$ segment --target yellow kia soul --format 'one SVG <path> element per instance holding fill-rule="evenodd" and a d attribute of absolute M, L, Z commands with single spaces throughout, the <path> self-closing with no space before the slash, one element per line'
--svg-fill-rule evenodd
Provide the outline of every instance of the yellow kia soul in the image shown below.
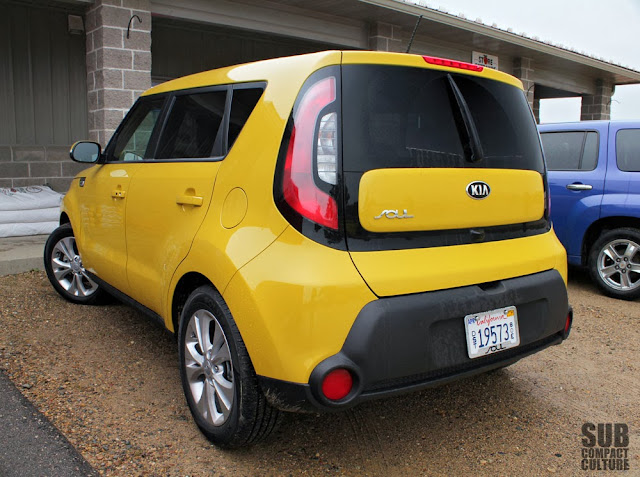
<path fill-rule="evenodd" d="M 73 160 L 96 164 L 76 177 L 63 203 L 60 224 L 45 246 L 45 265 L 53 287 L 70 302 L 98 303 L 106 291 L 157 317 L 178 337 L 181 376 L 186 398 L 197 425 L 210 440 L 223 447 L 245 446 L 269 434 L 281 411 L 340 410 L 369 399 L 420 389 L 507 365 L 567 338 L 573 320 L 566 293 L 566 255 L 550 226 L 545 167 L 536 126 L 519 81 L 508 75 L 466 63 L 408 54 L 330 51 L 218 69 L 167 82 L 144 93 L 132 108 L 103 152 L 97 143 L 77 142 L 70 151 Z"/>

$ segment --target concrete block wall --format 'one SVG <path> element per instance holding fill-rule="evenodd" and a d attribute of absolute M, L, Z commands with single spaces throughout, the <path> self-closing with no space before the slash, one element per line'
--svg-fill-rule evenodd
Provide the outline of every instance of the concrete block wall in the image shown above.
<path fill-rule="evenodd" d="M 400 52 L 402 51 L 402 30 L 399 26 L 382 22 L 377 22 L 369 24 L 369 49 L 377 51 Z"/>
<path fill-rule="evenodd" d="M 614 86 L 599 79 L 596 84 L 596 93 L 593 95 L 583 95 L 581 105 L 581 120 L 609 120 L 610 118 L 611 99 L 614 92 Z"/>
<path fill-rule="evenodd" d="M 536 121 L 539 125 L 540 121 L 540 98 L 534 98 L 532 106 L 533 113 Z"/>
<path fill-rule="evenodd" d="M 539 99 L 535 98 L 535 88 L 533 62 L 530 58 L 522 57 L 514 58 L 512 74 L 522 81 L 525 94 L 530 107 L 532 109 L 536 122 L 540 123 L 540 103 Z"/>
<path fill-rule="evenodd" d="M 90 139 L 100 143 L 104 147 L 128 110 L 140 94 L 151 86 L 151 17 L 149 0 L 96 0 L 85 15 L 86 33 L 88 107 L 89 111 L 88 126 Z M 127 31 L 130 24 L 128 39 Z"/>
<path fill-rule="evenodd" d="M 69 148 L 65 146 L 1 146 L 0 151 L 0 187 L 18 187 L 38 185 L 48 185 L 53 189 L 62 193 L 67 191 L 74 176 L 79 172 L 87 168 L 86 164 L 75 163 L 69 157 Z"/>
<path fill-rule="evenodd" d="M 524 57 L 514 58 L 513 67 L 513 75 L 522 81 L 525 94 L 530 105 L 533 109 L 534 97 L 534 90 L 535 86 L 533 78 L 533 72 L 532 59 Z"/>

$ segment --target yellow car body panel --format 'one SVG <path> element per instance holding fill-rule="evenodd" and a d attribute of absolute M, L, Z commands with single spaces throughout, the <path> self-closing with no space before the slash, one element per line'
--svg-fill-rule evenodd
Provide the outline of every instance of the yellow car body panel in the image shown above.
<path fill-rule="evenodd" d="M 66 217 L 71 224 L 74 231 L 74 235 L 78 244 L 82 242 L 83 228 L 81 225 L 81 203 L 79 199 L 79 184 L 82 176 L 79 173 L 71 182 L 69 189 L 63 198 L 60 205 L 61 221 L 62 217 Z M 85 174 L 90 170 L 99 166 L 94 166 L 91 168 L 81 174 Z"/>
<path fill-rule="evenodd" d="M 545 234 L 522 238 L 456 246 L 396 250 L 380 252 L 350 252 L 355 264 L 375 293 L 379 296 L 391 296 L 452 288 L 480 283 L 484 283 L 556 269 L 566 282 L 567 275 L 566 252 L 552 231 Z"/>
<path fill-rule="evenodd" d="M 359 193 L 359 215 L 362 226 L 371 232 L 390 232 L 444 230 L 493 226 L 536 221 L 544 215 L 544 187 L 542 177 L 538 172 L 527 170 L 460 168 L 406 169 L 377 169 L 366 172 L 361 179 Z M 470 200 L 466 187 L 476 181 L 482 181 L 490 185 L 490 193 L 486 198 Z"/>
<path fill-rule="evenodd" d="M 163 83 L 144 92 L 143 96 L 213 85 L 224 84 L 232 84 L 246 82 L 275 80 L 284 81 L 280 84 L 274 85 L 271 94 L 277 93 L 278 100 L 274 106 L 285 106 L 291 99 L 291 105 L 299 90 L 295 86 L 300 85 L 312 72 L 329 65 L 336 65 L 340 64 L 343 52 L 339 51 L 327 51 L 312 54 L 272 59 L 218 69 L 190 75 Z M 278 111 L 284 118 L 288 118 L 290 111 L 285 108 Z"/>
<path fill-rule="evenodd" d="M 368 303 L 376 299 L 364 282 L 345 252 L 321 246 L 288 227 L 282 235 L 265 251 L 238 271 L 225 291 L 223 296 L 236 320 L 257 373 L 262 376 L 300 383 L 307 382 L 311 372 L 319 362 L 339 351 L 359 311 Z"/>
<path fill-rule="evenodd" d="M 218 172 L 210 210 L 207 218 L 195 237 L 189 254 L 176 270 L 172 280 L 169 292 L 165 298 L 163 317 L 166 325 L 170 330 L 174 329 L 171 311 L 174 290 L 181 278 L 188 273 L 197 273 L 206 277 L 219 290 L 223 292 L 236 271 L 270 245 L 289 226 L 275 206 L 273 198 L 273 182 L 264 178 L 273 178 L 275 171 L 275 157 L 280 146 L 281 138 L 298 91 L 310 72 L 329 65 L 340 64 L 340 52 L 329 52 L 300 57 L 303 65 L 289 59 L 281 59 L 274 70 L 263 69 L 260 74 L 252 72 L 254 68 L 224 69 L 220 72 L 199 74 L 179 80 L 173 87 L 178 88 L 191 88 L 205 81 L 228 82 L 230 76 L 242 80 L 267 80 L 267 87 L 263 95 L 226 158 L 222 162 Z M 223 216 L 233 210 L 236 215 L 238 207 L 246 209 L 239 223 L 223 225 Z M 246 205 L 237 204 L 237 198 L 245 196 Z M 236 194 L 239 189 L 243 194 Z"/>
<path fill-rule="evenodd" d="M 163 315 L 167 313 L 163 307 L 175 270 L 188 253 L 194 238 L 208 211 L 212 196 L 217 173 L 221 162 L 175 162 L 143 164 L 132 181 L 127 199 L 126 228 L 126 237 L 128 257 L 127 272 L 131 294 L 140 303 L 159 314 Z"/>
<path fill-rule="evenodd" d="M 71 219 L 78 231 L 77 244 L 82 255 L 85 268 L 124 293 L 130 293 L 129 283 L 126 275 L 127 252 L 125 228 L 126 210 L 130 183 L 141 164 L 128 162 L 97 165 L 81 173 L 85 178 L 83 187 L 75 188 L 75 197 L 65 197 L 65 203 L 77 202 L 79 206 L 79 219 Z"/>

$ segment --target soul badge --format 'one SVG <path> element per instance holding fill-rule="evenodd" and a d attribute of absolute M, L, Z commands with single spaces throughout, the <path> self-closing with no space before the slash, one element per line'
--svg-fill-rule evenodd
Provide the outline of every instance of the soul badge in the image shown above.
<path fill-rule="evenodd" d="M 403 214 L 399 214 L 399 209 L 384 209 L 379 215 L 374 217 L 374 219 L 379 219 L 383 217 L 383 216 L 389 219 L 407 219 L 415 217 L 408 214 L 407 209 L 403 209 Z"/>

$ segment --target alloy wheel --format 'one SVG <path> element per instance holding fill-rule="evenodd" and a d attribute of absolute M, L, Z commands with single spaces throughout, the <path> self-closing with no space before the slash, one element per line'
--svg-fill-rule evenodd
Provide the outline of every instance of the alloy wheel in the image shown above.
<path fill-rule="evenodd" d="M 51 266 L 55 279 L 62 288 L 70 295 L 74 297 L 86 298 L 94 294 L 98 289 L 98 284 L 93 281 L 88 275 L 82 263 L 82 260 L 76 246 L 75 236 L 67 236 L 58 241 L 53 247 L 51 255 Z"/>
<path fill-rule="evenodd" d="M 232 360 L 229 346 L 225 335 L 218 321 L 213 314 L 206 310 L 202 309 L 192 314 L 187 327 L 184 345 L 184 365 L 189 388 L 196 408 L 203 419 L 214 426 L 221 426 L 227 421 L 233 408 L 235 390 Z"/>
<path fill-rule="evenodd" d="M 617 239 L 610 242 L 603 247 L 598 255 L 597 264 L 597 269 L 601 278 L 606 285 L 616 290 L 623 291 L 627 291 L 634 290 L 640 286 L 640 245 L 633 241 L 628 239 Z"/>

